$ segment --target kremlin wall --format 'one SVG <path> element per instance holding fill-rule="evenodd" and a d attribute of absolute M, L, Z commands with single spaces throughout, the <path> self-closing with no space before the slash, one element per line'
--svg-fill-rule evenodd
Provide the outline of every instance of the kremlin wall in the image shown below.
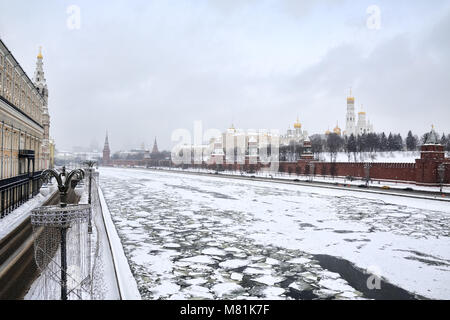
<path fill-rule="evenodd" d="M 106 137 L 103 155 L 103 165 L 118 166 L 161 167 L 191 169 L 206 169 L 218 171 L 233 171 L 251 173 L 264 170 L 269 172 L 271 164 L 260 160 L 258 150 L 264 150 L 273 143 L 280 146 L 288 146 L 294 143 L 302 146 L 304 151 L 300 158 L 288 157 L 287 161 L 280 161 L 277 167 L 278 172 L 296 176 L 336 177 L 351 179 L 373 180 L 389 182 L 395 182 L 428 186 L 439 186 L 442 182 L 445 186 L 450 184 L 450 158 L 446 158 L 444 148 L 439 142 L 438 136 L 434 129 L 428 134 L 428 139 L 421 147 L 421 157 L 412 163 L 342 162 L 326 162 L 315 160 L 311 150 L 311 144 L 307 131 L 303 130 L 298 118 L 293 130 L 288 129 L 287 134 L 278 136 L 266 134 L 262 138 L 253 132 L 248 133 L 235 129 L 233 125 L 220 136 L 210 141 L 208 145 L 200 146 L 203 157 L 194 161 L 194 157 L 178 165 L 173 160 L 156 160 L 151 157 L 140 160 L 111 160 L 108 138 Z M 366 113 L 362 111 L 358 113 L 358 121 L 355 115 L 355 98 L 350 94 L 347 100 L 346 130 L 342 132 L 338 126 L 332 131 L 339 136 L 361 135 L 374 132 L 372 124 L 366 120 Z M 245 141 L 246 155 L 241 156 L 242 161 L 235 161 L 234 148 L 237 140 Z M 194 146 L 185 146 L 183 152 L 193 155 Z M 226 144 L 235 141 L 231 148 Z M 326 137 L 331 134 L 329 130 L 325 133 Z M 231 156 L 227 155 L 227 150 L 231 150 Z"/>
<path fill-rule="evenodd" d="M 368 179 L 380 181 L 406 183 L 427 186 L 439 186 L 441 181 L 438 168 L 441 164 L 444 169 L 443 184 L 450 185 L 450 158 L 445 158 L 445 154 L 444 147 L 436 142 L 432 138 L 421 147 L 421 159 L 416 159 L 415 163 L 375 163 L 341 162 L 328 162 L 316 161 L 309 149 L 311 143 L 305 142 L 305 146 L 307 150 L 298 161 L 280 161 L 278 171 L 295 176 L 341 177 L 350 179 L 353 178 Z M 114 163 L 104 163 L 104 165 L 127 166 L 161 167 L 191 169 L 206 169 L 220 171 L 226 170 L 233 171 L 240 171 L 250 173 L 269 169 L 270 164 L 264 164 L 259 161 L 250 160 L 250 156 L 245 156 L 245 163 L 227 162 L 224 155 L 220 158 L 216 156 L 209 159 L 209 161 L 203 161 L 202 164 L 186 164 L 176 165 L 170 160 L 154 160 L 150 159 L 138 160 L 115 160 Z M 433 129 L 430 136 L 437 136 Z"/>

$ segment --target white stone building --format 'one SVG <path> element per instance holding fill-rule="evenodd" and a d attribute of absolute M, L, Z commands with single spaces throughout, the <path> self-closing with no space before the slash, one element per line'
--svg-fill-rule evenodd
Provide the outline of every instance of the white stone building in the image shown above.
<path fill-rule="evenodd" d="M 355 99 L 352 94 L 350 90 L 350 94 L 347 100 L 347 106 L 346 125 L 346 129 L 343 134 L 347 136 L 353 135 L 352 134 L 356 136 L 370 133 L 374 132 L 372 124 L 367 120 L 367 116 L 365 110 L 364 112 L 361 105 L 361 110 L 358 114 L 358 119 L 356 119 L 355 112 Z"/>
<path fill-rule="evenodd" d="M 308 139 L 308 133 L 306 130 L 302 130 L 302 125 L 299 120 L 298 117 L 296 121 L 294 124 L 294 129 L 288 129 L 285 135 L 280 136 L 280 145 L 285 146 L 289 145 L 293 143 L 303 145 L 303 142 Z"/>

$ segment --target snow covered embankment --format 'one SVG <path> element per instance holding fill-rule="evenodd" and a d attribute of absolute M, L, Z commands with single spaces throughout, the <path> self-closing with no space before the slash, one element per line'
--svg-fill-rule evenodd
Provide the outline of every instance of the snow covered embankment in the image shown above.
<path fill-rule="evenodd" d="M 107 239 L 109 243 L 111 251 L 114 271 L 116 276 L 120 299 L 125 300 L 140 300 L 141 298 L 135 279 L 132 274 L 119 237 L 115 227 L 112 221 L 110 213 L 101 189 L 99 186 L 98 191 L 102 214 L 106 232 Z"/>

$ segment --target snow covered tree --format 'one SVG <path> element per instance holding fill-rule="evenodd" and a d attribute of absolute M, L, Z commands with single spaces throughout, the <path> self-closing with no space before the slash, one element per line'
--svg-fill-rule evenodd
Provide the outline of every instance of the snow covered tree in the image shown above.
<path fill-rule="evenodd" d="M 380 135 L 380 139 L 379 150 L 383 152 L 388 151 L 389 146 L 388 144 L 388 140 L 385 133 L 384 132 Z"/>
<path fill-rule="evenodd" d="M 448 142 L 447 137 L 444 133 L 441 138 L 440 143 L 445 147 L 446 147 Z"/>
<path fill-rule="evenodd" d="M 394 136 L 395 142 L 395 151 L 402 151 L 404 150 L 404 146 L 403 139 L 401 135 L 402 134 L 398 134 Z"/>
<path fill-rule="evenodd" d="M 372 152 L 372 153 L 379 149 L 379 145 L 380 141 L 378 135 L 374 133 L 369 133 L 367 136 L 367 140 L 366 142 L 367 146 L 367 151 Z"/>
<path fill-rule="evenodd" d="M 335 133 L 331 133 L 333 134 L 328 135 L 327 142 L 327 149 L 330 154 L 331 160 L 332 162 L 336 162 L 337 154 L 341 149 L 343 145 L 343 139 Z"/>
<path fill-rule="evenodd" d="M 359 152 L 365 152 L 367 149 L 367 135 L 365 134 L 361 135 L 358 135 L 357 142 L 358 153 Z"/>
<path fill-rule="evenodd" d="M 415 136 L 413 136 L 412 131 L 409 131 L 406 140 L 406 146 L 408 151 L 413 151 L 417 150 L 417 146 L 418 142 Z"/>
<path fill-rule="evenodd" d="M 311 152 L 316 155 L 321 154 L 324 150 L 324 142 L 321 136 L 316 134 L 317 135 L 313 135 L 310 137 L 311 143 Z"/>
<path fill-rule="evenodd" d="M 354 135 L 352 133 L 347 140 L 347 142 L 346 149 L 349 154 L 352 153 L 353 153 L 355 161 L 356 163 L 356 154 L 358 149 L 357 148 L 357 141 Z"/>
<path fill-rule="evenodd" d="M 428 140 L 429 134 L 428 132 L 424 134 L 421 139 L 421 144 L 426 144 L 424 143 Z"/>
<path fill-rule="evenodd" d="M 390 133 L 387 140 L 388 144 L 388 149 L 386 150 L 390 151 L 394 151 L 395 146 L 393 145 L 395 145 L 394 138 L 392 134 L 393 133 Z"/>
<path fill-rule="evenodd" d="M 394 134 L 390 133 L 387 140 L 388 140 L 388 151 L 402 151 L 403 149 L 403 140 L 400 134 Z"/>

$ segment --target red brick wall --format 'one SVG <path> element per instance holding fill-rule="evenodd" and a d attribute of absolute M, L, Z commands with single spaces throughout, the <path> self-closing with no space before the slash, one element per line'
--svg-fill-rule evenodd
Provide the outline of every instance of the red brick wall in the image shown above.
<path fill-rule="evenodd" d="M 450 158 L 448 159 L 447 160 L 448 164 L 447 162 L 445 165 L 446 170 L 444 183 L 446 184 L 450 184 Z"/>
<path fill-rule="evenodd" d="M 432 157 L 417 159 L 415 163 L 371 163 L 370 174 L 370 179 L 383 180 L 406 181 L 420 184 L 439 184 L 439 177 L 437 171 L 437 167 L 442 161 Z M 341 163 L 319 162 L 311 162 L 307 160 L 301 160 L 297 162 L 280 162 L 279 167 L 279 172 L 291 173 L 291 176 L 311 174 L 312 165 L 314 165 L 314 175 L 320 175 L 343 177 L 351 176 L 357 178 L 364 178 L 366 174 L 364 167 L 366 163 Z M 216 165 L 212 163 L 208 163 L 176 166 L 167 161 L 157 161 L 157 162 L 146 160 L 139 161 L 125 160 L 113 160 L 111 164 L 128 166 L 133 165 L 150 165 L 169 166 L 189 168 L 208 168 L 213 170 L 220 169 L 239 171 L 261 170 L 261 168 L 270 166 L 259 163 L 255 165 L 250 165 L 247 160 L 246 164 L 226 163 L 222 165 Z M 444 183 L 450 184 L 450 159 L 445 159 L 445 178 Z"/>
<path fill-rule="evenodd" d="M 371 179 L 388 180 L 415 181 L 416 176 L 415 171 L 415 164 L 411 163 L 371 163 L 370 174 Z M 319 162 L 314 162 L 314 170 L 316 175 L 339 176 L 344 177 L 348 176 L 357 177 L 365 177 L 366 173 L 364 167 L 365 163 L 341 163 Z M 308 164 L 299 162 L 298 165 L 300 168 L 301 174 L 305 174 L 309 173 L 307 168 Z M 294 167 L 293 172 L 296 172 Z M 282 170 L 286 172 L 288 171 Z"/>

